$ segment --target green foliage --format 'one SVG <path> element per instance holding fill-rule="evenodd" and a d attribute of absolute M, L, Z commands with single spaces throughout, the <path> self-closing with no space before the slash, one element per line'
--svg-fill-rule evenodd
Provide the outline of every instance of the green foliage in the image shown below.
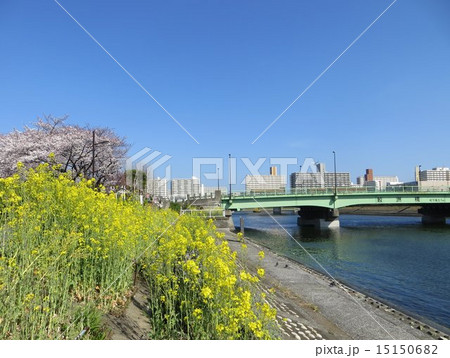
<path fill-rule="evenodd" d="M 129 170 L 125 171 L 125 177 L 127 178 L 127 182 L 130 186 L 131 191 L 144 191 L 144 193 L 147 189 L 147 176 L 146 172 L 142 171 L 139 171 L 135 169 L 131 169 L 133 170 Z"/>
<path fill-rule="evenodd" d="M 180 203 L 176 202 L 170 202 L 170 204 L 169 208 L 174 211 L 179 213 L 181 211 L 182 207 L 182 205 Z"/>

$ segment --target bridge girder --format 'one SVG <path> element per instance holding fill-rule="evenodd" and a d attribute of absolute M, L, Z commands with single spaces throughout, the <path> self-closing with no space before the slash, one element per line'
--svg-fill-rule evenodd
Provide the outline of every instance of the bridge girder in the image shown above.
<path fill-rule="evenodd" d="M 236 210 L 262 208 L 285 207 L 302 207 L 306 206 L 313 207 L 318 207 L 330 209 L 338 209 L 350 206 L 391 205 L 401 206 L 418 205 L 424 207 L 440 204 L 450 204 L 450 192 L 377 192 L 373 193 L 340 194 L 336 196 L 332 195 L 280 195 L 256 196 L 252 197 L 246 196 L 238 196 L 232 197 L 231 201 L 227 198 L 222 198 L 222 205 L 224 209 Z"/>

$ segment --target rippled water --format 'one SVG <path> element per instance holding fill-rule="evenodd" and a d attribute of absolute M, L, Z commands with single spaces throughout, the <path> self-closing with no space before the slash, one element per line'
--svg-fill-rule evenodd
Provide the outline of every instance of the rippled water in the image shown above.
<path fill-rule="evenodd" d="M 341 227 L 336 230 L 321 231 L 300 229 L 296 223 L 297 215 L 278 215 L 274 217 L 323 267 L 317 264 L 271 217 L 261 214 L 238 212 L 233 214 L 235 225 L 239 225 L 240 216 L 245 218 L 245 235 L 275 251 L 323 272 L 324 269 L 336 278 L 363 292 L 367 293 L 416 316 L 423 317 L 450 329 L 450 224 L 443 227 L 423 227 L 419 217 L 391 217 L 342 215 L 340 219 Z"/>

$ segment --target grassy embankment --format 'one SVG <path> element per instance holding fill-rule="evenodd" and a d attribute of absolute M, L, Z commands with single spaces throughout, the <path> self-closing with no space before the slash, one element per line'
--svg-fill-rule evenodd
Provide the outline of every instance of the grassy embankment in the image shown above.
<path fill-rule="evenodd" d="M 85 179 L 75 184 L 69 176 L 45 165 L 35 170 L 20 169 L 18 174 L 0 181 L 0 339 L 74 339 L 84 328 L 90 328 L 83 338 L 96 339 L 105 337 L 101 322 L 103 313 L 122 308 L 132 291 L 134 271 L 139 271 L 149 285 L 152 333 L 149 338 L 162 339 L 269 339 L 276 336 L 275 312 L 264 300 L 264 296 L 253 287 L 259 278 L 237 267 L 236 257 L 211 222 L 192 216 L 180 216 L 172 210 L 155 210 L 132 201 L 118 201 L 114 196 L 92 188 L 93 182 Z"/>

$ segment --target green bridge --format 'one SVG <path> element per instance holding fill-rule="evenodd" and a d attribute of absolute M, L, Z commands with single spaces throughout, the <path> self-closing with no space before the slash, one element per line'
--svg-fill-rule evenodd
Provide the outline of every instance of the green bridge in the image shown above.
<path fill-rule="evenodd" d="M 299 208 L 298 224 L 302 226 L 331 227 L 339 227 L 339 208 L 355 206 L 379 206 L 383 205 L 390 206 L 420 206 L 419 212 L 422 216 L 423 224 L 445 224 L 446 218 L 450 216 L 450 188 L 428 188 L 422 191 L 417 187 L 401 187 L 391 187 L 381 191 L 368 187 L 356 188 L 352 187 L 342 188 L 294 189 L 288 192 L 262 192 L 249 194 L 241 193 L 235 193 L 221 198 L 221 206 L 231 215 L 231 211 L 239 211 L 245 209 L 273 209 L 274 213 L 281 212 L 282 207 Z"/>

